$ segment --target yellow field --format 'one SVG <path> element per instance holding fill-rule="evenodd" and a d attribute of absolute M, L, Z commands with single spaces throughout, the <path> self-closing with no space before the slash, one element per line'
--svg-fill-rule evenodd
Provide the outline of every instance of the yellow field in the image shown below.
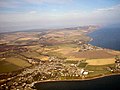
<path fill-rule="evenodd" d="M 72 52 L 76 52 L 80 49 L 76 46 L 78 45 L 70 44 L 65 44 L 61 45 L 57 45 L 47 49 L 44 49 L 49 52 L 49 51 L 54 53 L 59 53 L 63 55 L 64 56 L 68 56 L 69 58 L 69 53 Z M 49 50 L 49 49 L 50 49 L 51 50 Z"/>
<path fill-rule="evenodd" d="M 117 55 L 120 56 L 120 52 L 118 51 L 111 50 L 107 50 L 107 52 L 113 55 Z"/>
<path fill-rule="evenodd" d="M 72 53 L 71 51 L 70 55 L 73 55 L 78 58 L 85 58 L 90 59 L 94 59 L 107 58 L 111 58 L 116 56 L 107 52 L 105 51 L 107 50 L 91 50 L 93 51 L 88 51 L 78 52 Z"/>
<path fill-rule="evenodd" d="M 21 41 L 21 40 L 25 41 L 23 40 L 38 40 L 40 38 L 31 37 L 33 38 L 23 38 L 17 39 Z"/>
<path fill-rule="evenodd" d="M 114 64 L 115 63 L 115 59 L 113 58 L 107 58 L 105 59 L 93 59 L 85 61 L 89 64 L 87 65 L 101 65 Z"/>
<path fill-rule="evenodd" d="M 42 55 L 38 57 L 34 57 L 36 58 L 44 61 L 45 60 L 49 60 L 49 57 L 48 56 L 44 56 Z"/>
<path fill-rule="evenodd" d="M 18 66 L 21 67 L 27 67 L 32 65 L 30 64 L 26 61 L 18 58 L 12 57 L 9 58 L 6 58 L 5 62 L 6 61 L 13 64 Z"/>
<path fill-rule="evenodd" d="M 85 60 L 85 58 L 76 58 L 71 56 L 67 58 L 66 61 L 76 61 Z"/>
<path fill-rule="evenodd" d="M 88 59 L 87 61 L 89 64 L 90 65 L 101 65 L 112 64 L 116 61 L 115 60 L 114 58 L 117 53 L 113 52 L 114 53 L 110 53 L 109 54 L 110 50 L 96 50 L 88 51 L 78 52 L 79 50 L 79 46 L 77 46 L 73 44 L 65 44 L 61 45 L 53 46 L 51 48 L 53 49 L 49 50 L 46 49 L 46 52 L 48 52 L 50 56 L 51 55 L 64 57 L 67 59 L 65 60 L 72 61 L 76 61 Z"/>
<path fill-rule="evenodd" d="M 32 50 L 37 50 L 41 51 L 41 49 L 44 49 L 39 45 L 34 45 L 32 46 L 23 46 L 26 48 Z"/>
<path fill-rule="evenodd" d="M 73 52 L 75 50 L 72 48 L 62 48 L 60 49 L 55 50 L 53 51 L 58 52 L 64 54 L 64 55 L 70 53 L 68 52 Z"/>

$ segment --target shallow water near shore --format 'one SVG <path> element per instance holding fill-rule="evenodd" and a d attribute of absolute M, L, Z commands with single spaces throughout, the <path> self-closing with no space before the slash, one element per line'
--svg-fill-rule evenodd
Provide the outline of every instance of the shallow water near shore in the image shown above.
<path fill-rule="evenodd" d="M 113 76 L 108 76 L 104 77 L 91 80 L 75 81 L 57 81 L 41 82 L 37 83 L 33 86 L 38 90 L 120 90 L 120 75 L 111 75 Z"/>
<path fill-rule="evenodd" d="M 92 39 L 93 37 L 93 40 L 89 42 L 90 44 L 104 48 L 112 49 L 115 50 L 119 50 L 120 52 L 120 27 L 115 28 L 117 27 L 104 27 L 106 28 L 102 28 L 98 30 L 96 30 L 96 31 L 89 34 L 88 37 L 89 35 Z"/>

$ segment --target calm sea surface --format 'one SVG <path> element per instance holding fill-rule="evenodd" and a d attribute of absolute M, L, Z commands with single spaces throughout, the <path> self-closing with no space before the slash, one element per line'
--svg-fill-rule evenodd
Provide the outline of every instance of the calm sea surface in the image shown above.
<path fill-rule="evenodd" d="M 37 83 L 34 85 L 37 90 L 120 90 L 120 75 L 115 75 L 113 76 L 109 76 L 101 78 L 91 80 L 79 81 L 58 81 L 54 82 L 50 81 L 52 82 L 47 82 Z"/>
<path fill-rule="evenodd" d="M 100 47 L 112 49 L 116 50 L 120 50 L 120 28 L 112 28 L 108 27 L 110 28 L 103 28 L 94 32 L 89 34 L 89 36 L 93 38 L 93 40 L 89 43 L 96 46 L 100 46 Z"/>
<path fill-rule="evenodd" d="M 50 81 L 52 82 L 45 82 L 37 83 L 34 85 L 37 90 L 120 90 L 120 75 L 115 75 L 113 76 L 109 76 L 105 77 L 92 80 L 78 81 L 61 81 L 57 82 L 59 81 L 54 82 Z M 120 28 L 103 28 L 101 29 L 96 31 L 88 35 L 93 38 L 93 41 L 90 42 L 90 44 L 106 48 L 114 49 L 115 50 L 120 50 Z"/>

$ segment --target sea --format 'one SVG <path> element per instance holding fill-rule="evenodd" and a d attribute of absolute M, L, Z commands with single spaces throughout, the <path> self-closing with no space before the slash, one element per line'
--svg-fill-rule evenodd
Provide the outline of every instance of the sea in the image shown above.
<path fill-rule="evenodd" d="M 36 83 L 34 86 L 35 89 L 40 90 L 120 90 L 120 75 L 115 75 L 111 76 L 108 76 L 101 78 L 90 80 L 86 80 L 80 81 L 82 80 L 74 81 L 56 81 L 44 82 Z"/>
<path fill-rule="evenodd" d="M 89 34 L 88 36 L 90 36 L 93 40 L 89 42 L 90 44 L 101 47 L 111 49 L 120 51 L 120 27 L 103 27 L 105 28 L 101 28 Z"/>
<path fill-rule="evenodd" d="M 37 83 L 33 86 L 38 90 L 120 90 L 120 75 L 112 75 L 114 76 L 109 76 L 101 78 L 91 80 L 75 81 L 64 81 L 44 82 Z M 103 27 L 105 28 L 101 28 L 89 34 L 88 36 L 90 36 L 93 40 L 89 42 L 90 44 L 104 48 L 112 49 L 115 50 L 119 50 L 120 52 L 120 27 Z"/>

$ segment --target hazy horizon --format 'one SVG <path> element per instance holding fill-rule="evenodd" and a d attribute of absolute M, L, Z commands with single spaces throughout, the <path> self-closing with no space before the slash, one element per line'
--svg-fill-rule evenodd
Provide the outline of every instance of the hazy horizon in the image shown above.
<path fill-rule="evenodd" d="M 93 25 L 112 25 L 116 24 L 119 25 L 120 23 L 120 0 L 0 0 L 0 32 L 5 32 L 31 29 L 56 28 L 72 27 L 76 26 Z"/>

